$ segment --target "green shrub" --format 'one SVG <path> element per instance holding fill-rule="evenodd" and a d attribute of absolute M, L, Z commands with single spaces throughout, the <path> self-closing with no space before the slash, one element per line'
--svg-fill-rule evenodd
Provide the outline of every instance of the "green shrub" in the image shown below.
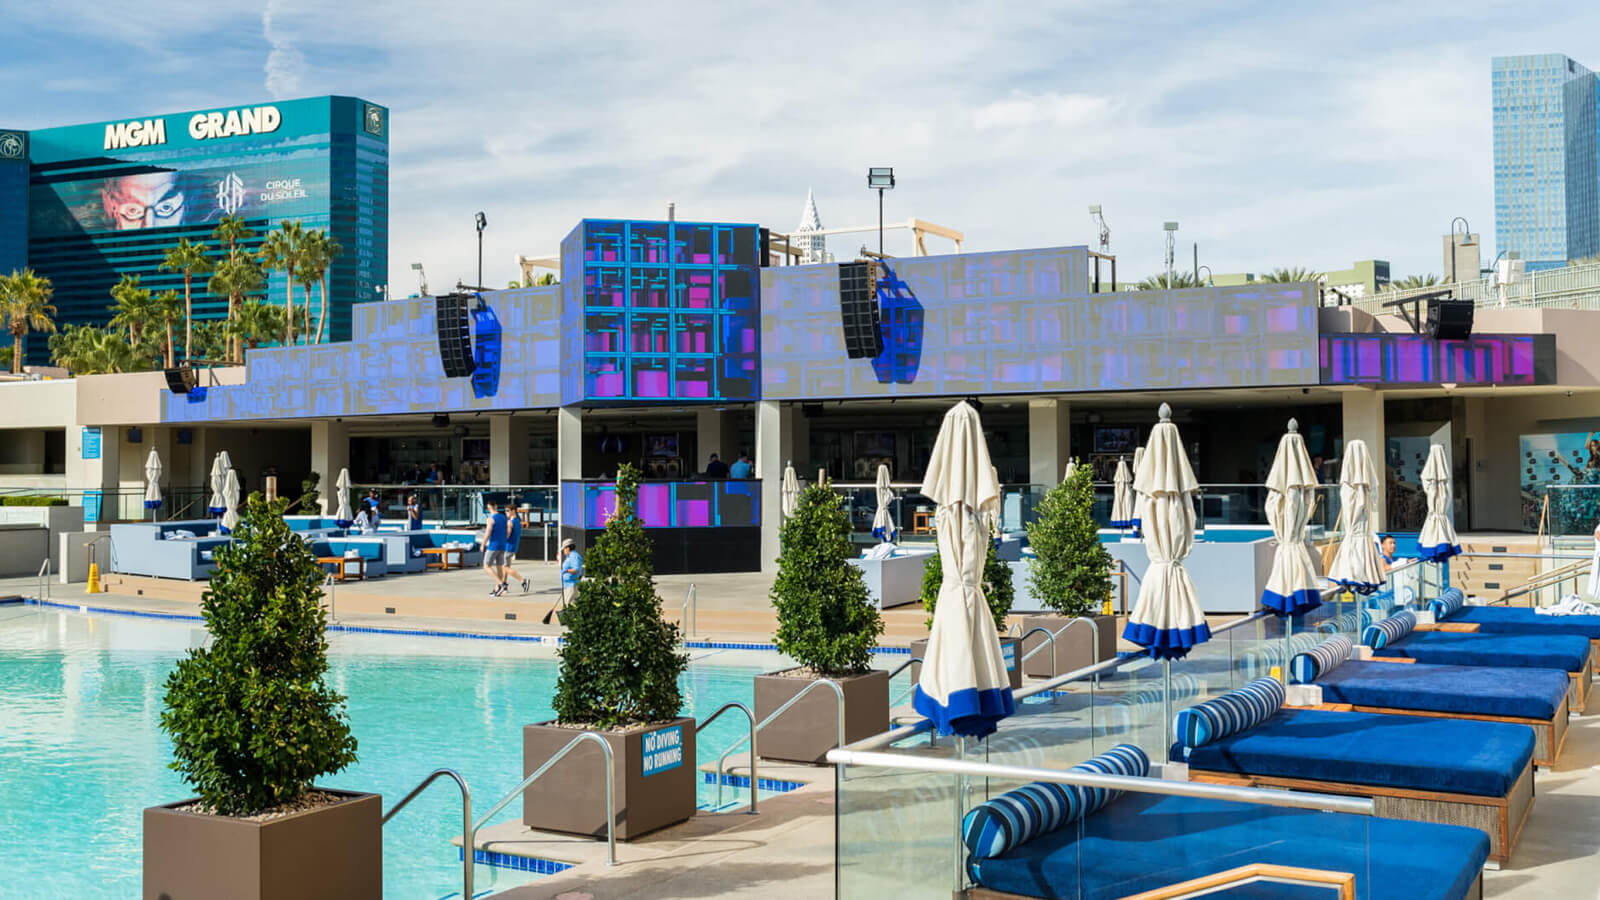
<path fill-rule="evenodd" d="M 637 513 L 639 469 L 626 463 L 618 471 L 615 511 L 588 554 L 575 600 L 562 611 L 562 622 L 567 628 L 565 645 L 559 650 L 560 670 L 553 705 L 559 723 L 607 728 L 662 721 L 678 717 L 683 705 L 678 679 L 687 666 L 689 656 L 679 650 L 679 627 L 664 620 L 653 581 L 651 544 Z"/>
<path fill-rule="evenodd" d="M 778 621 L 775 643 L 780 651 L 822 676 L 838 676 L 864 673 L 870 669 L 872 651 L 884 627 L 879 611 L 871 600 L 860 568 L 848 563 L 856 554 L 850 539 L 851 525 L 839 497 L 827 486 L 811 485 L 800 493 L 794 515 L 783 523 L 780 533 L 781 549 L 777 574 L 771 593 Z"/>
<path fill-rule="evenodd" d="M 69 502 L 66 498 L 44 496 L 25 495 L 21 496 L 7 496 L 0 500 L 0 505 L 22 507 L 56 507 L 67 506 Z"/>
<path fill-rule="evenodd" d="M 1036 555 L 1031 568 L 1029 587 L 1041 602 L 1067 616 L 1096 615 L 1111 596 L 1112 586 L 1110 575 L 1111 556 L 1099 542 L 1098 528 L 1092 517 L 1093 491 L 1090 468 L 1079 464 L 1070 478 L 1050 490 L 1040 505 L 1037 517 L 1027 528 L 1030 544 Z"/>
<path fill-rule="evenodd" d="M 282 519 L 285 501 L 266 502 L 260 493 L 252 493 L 230 544 L 216 549 L 217 571 L 200 603 L 211 639 L 210 647 L 191 650 L 168 677 L 161 725 L 173 741 L 174 760 L 170 765 L 195 789 L 202 802 L 224 815 L 247 815 L 294 801 L 312 787 L 314 779 L 337 772 L 356 761 L 356 742 L 344 713 L 345 698 L 323 683 L 327 668 L 324 612 L 321 606 L 323 575 L 308 546 Z"/>
<path fill-rule="evenodd" d="M 301 482 L 301 495 L 292 507 L 305 514 L 319 514 L 321 510 L 318 504 L 320 498 L 319 487 L 321 474 L 314 471 L 308 474 Z"/>
<path fill-rule="evenodd" d="M 1011 568 L 998 558 L 995 542 L 989 540 L 983 575 L 983 592 L 997 631 L 1005 631 L 1005 621 L 1013 605 L 1015 592 Z M 941 555 L 935 552 L 925 563 L 921 591 L 921 602 L 928 615 L 926 622 L 931 629 L 939 589 L 943 578 Z"/>

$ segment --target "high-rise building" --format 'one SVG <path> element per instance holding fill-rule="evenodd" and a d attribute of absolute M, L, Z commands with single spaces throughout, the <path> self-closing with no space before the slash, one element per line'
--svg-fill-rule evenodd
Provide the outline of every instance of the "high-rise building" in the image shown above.
<path fill-rule="evenodd" d="M 823 228 L 816 206 L 813 192 L 809 187 L 807 199 L 800 222 L 791 238 L 792 246 L 803 251 L 803 256 L 799 259 L 802 264 L 822 263 L 830 260 L 826 247 L 826 235 L 814 234 Z"/>
<path fill-rule="evenodd" d="M 28 163 L 28 135 L 23 131 L 0 130 L 0 274 L 9 274 L 13 271 L 25 267 L 27 260 L 27 221 L 29 168 Z"/>
<path fill-rule="evenodd" d="M 328 316 L 323 341 L 349 339 L 351 303 L 379 298 L 387 275 L 388 181 L 388 109 L 352 97 L 322 97 L 125 119 L 20 132 L 0 131 L 0 265 L 6 265 L 18 235 L 25 241 L 25 263 L 53 282 L 58 324 L 102 325 L 109 319 L 110 289 L 125 274 L 139 275 L 145 288 L 182 290 L 183 274 L 159 270 L 165 251 L 181 238 L 208 244 L 214 260 L 221 254 L 211 233 L 222 216 L 239 215 L 256 234 L 244 247 L 254 253 L 267 232 L 289 219 L 309 229 L 326 229 L 342 248 L 328 270 Z M 194 284 L 195 320 L 218 320 L 226 316 L 227 298 L 208 295 L 203 275 Z M 10 166 L 18 143 L 28 183 L 21 214 L 10 203 L 14 180 Z M 288 285 L 286 273 L 273 271 L 262 300 L 282 305 Z M 29 359 L 44 361 L 44 341 L 29 343 Z M 313 330 L 320 312 L 320 291 L 313 291 Z M 306 302 L 302 288 L 296 287 L 296 304 Z"/>
<path fill-rule="evenodd" d="M 1596 75 L 1573 59 L 1561 54 L 1496 57 L 1492 61 L 1493 128 L 1497 251 L 1520 254 L 1530 270 L 1564 265 L 1567 260 L 1585 255 L 1581 246 L 1600 230 L 1600 203 L 1589 202 L 1600 176 L 1600 147 L 1596 143 L 1594 105 Z M 1589 122 L 1587 137 L 1582 132 L 1583 121 Z M 1586 99 L 1589 104 L 1587 115 L 1582 107 Z"/>

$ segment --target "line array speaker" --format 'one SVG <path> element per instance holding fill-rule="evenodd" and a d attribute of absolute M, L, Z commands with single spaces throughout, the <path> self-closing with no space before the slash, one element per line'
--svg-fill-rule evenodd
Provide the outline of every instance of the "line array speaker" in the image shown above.
<path fill-rule="evenodd" d="M 1441 340 L 1460 340 L 1470 337 L 1473 327 L 1475 304 L 1469 300 L 1429 299 L 1426 318 L 1426 332 L 1429 337 Z"/>
<path fill-rule="evenodd" d="M 436 297 L 438 345 L 443 370 L 446 377 L 469 377 L 475 369 L 468 326 L 468 295 L 456 293 Z"/>
<path fill-rule="evenodd" d="M 876 266 L 866 260 L 840 264 L 840 311 L 846 351 L 849 358 L 873 358 L 881 353 L 883 346 L 881 326 L 881 314 L 876 291 Z"/>
<path fill-rule="evenodd" d="M 198 383 L 196 373 L 192 367 L 185 366 L 179 368 L 165 369 L 164 373 L 167 384 L 173 394 L 188 394 Z"/>

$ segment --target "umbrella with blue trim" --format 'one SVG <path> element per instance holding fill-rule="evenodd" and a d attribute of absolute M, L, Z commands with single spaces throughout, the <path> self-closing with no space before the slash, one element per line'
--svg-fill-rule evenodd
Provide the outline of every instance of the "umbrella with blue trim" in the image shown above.
<path fill-rule="evenodd" d="M 162 505 L 163 499 L 159 482 L 163 467 L 158 451 L 153 447 L 147 457 L 144 469 L 146 476 L 147 483 L 144 501 L 144 507 L 153 513 Z"/>
<path fill-rule="evenodd" d="M 1267 478 L 1266 516 L 1272 529 L 1276 546 L 1271 570 L 1261 598 L 1261 604 L 1281 616 L 1289 616 L 1305 612 L 1322 604 L 1320 580 L 1305 541 L 1305 533 L 1312 513 L 1318 481 L 1296 421 L 1290 419 L 1287 432 L 1281 438 Z"/>
<path fill-rule="evenodd" d="M 1167 404 L 1161 404 L 1159 423 L 1154 427 L 1134 474 L 1134 487 L 1139 500 L 1141 526 L 1150 562 L 1141 583 L 1138 597 L 1122 637 L 1149 650 L 1154 659 L 1180 659 L 1195 646 L 1211 639 L 1210 630 L 1183 562 L 1194 546 L 1195 528 L 1194 496 L 1200 491 Z"/>
<path fill-rule="evenodd" d="M 877 471 L 875 489 L 877 507 L 874 518 L 872 534 L 883 542 L 893 542 L 897 529 L 888 505 L 896 498 L 891 486 L 890 474 L 887 465 L 879 464 Z"/>
<path fill-rule="evenodd" d="M 1113 479 L 1112 509 L 1109 524 L 1111 528 L 1123 529 L 1135 527 L 1134 500 L 1131 472 L 1125 459 L 1119 457 Z"/>
<path fill-rule="evenodd" d="M 1358 594 L 1371 595 L 1387 581 L 1386 567 L 1381 557 L 1372 526 L 1375 516 L 1377 480 L 1366 443 L 1359 439 L 1352 439 L 1345 444 L 1340 477 L 1340 517 L 1346 531 L 1326 574 L 1328 579 Z"/>
<path fill-rule="evenodd" d="M 335 482 L 337 502 L 337 507 L 335 516 L 337 527 L 342 528 L 349 528 L 355 518 L 350 505 L 350 495 L 351 481 L 347 467 L 341 469 Z"/>
<path fill-rule="evenodd" d="M 1462 552 L 1452 521 L 1452 493 L 1450 467 L 1441 444 L 1432 444 L 1421 474 L 1422 485 L 1427 502 L 1428 512 L 1418 538 L 1419 556 L 1428 561 L 1441 562 Z"/>
<path fill-rule="evenodd" d="M 981 584 L 990 538 L 988 519 L 1000 505 L 1000 490 L 977 412 L 963 400 L 946 414 L 934 446 L 921 492 L 936 504 L 936 533 L 943 575 L 920 676 L 913 698 L 914 709 L 931 720 L 940 734 L 983 736 L 995 731 L 997 722 L 1016 711 L 997 631 Z"/>
<path fill-rule="evenodd" d="M 224 465 L 225 451 L 218 453 L 213 462 L 209 475 L 209 484 L 211 488 L 211 495 L 208 501 L 207 508 L 208 515 L 219 518 L 226 510 L 225 501 L 222 495 L 226 477 L 226 469 Z"/>

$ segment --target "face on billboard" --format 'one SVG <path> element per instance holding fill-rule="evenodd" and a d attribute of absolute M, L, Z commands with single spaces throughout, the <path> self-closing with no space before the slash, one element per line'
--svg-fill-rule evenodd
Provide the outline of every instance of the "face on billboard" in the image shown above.
<path fill-rule="evenodd" d="M 111 230 L 133 230 L 184 224 L 184 195 L 177 172 L 157 172 L 105 179 L 100 190 L 101 205 Z"/>

